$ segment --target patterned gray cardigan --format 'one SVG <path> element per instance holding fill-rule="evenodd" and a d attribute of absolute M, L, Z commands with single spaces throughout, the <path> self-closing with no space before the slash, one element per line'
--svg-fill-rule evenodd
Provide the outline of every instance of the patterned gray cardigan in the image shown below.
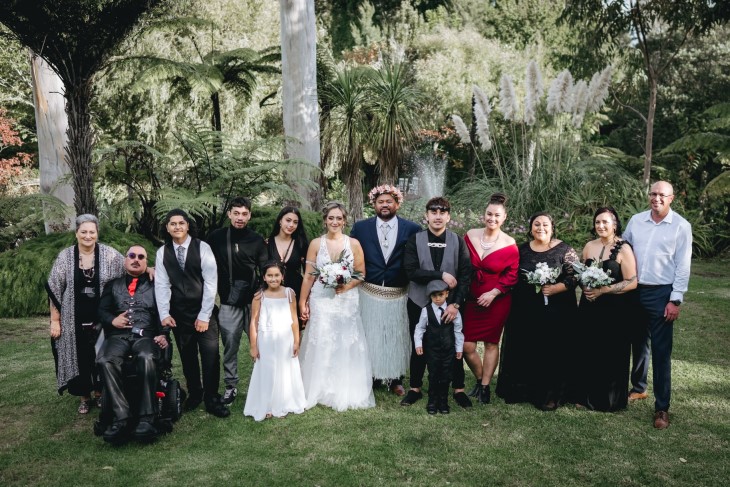
<path fill-rule="evenodd" d="M 67 386 L 70 380 L 79 375 L 76 341 L 75 310 L 75 297 L 74 274 L 78 259 L 77 245 L 61 250 L 52 267 L 46 287 L 50 298 L 53 303 L 60 311 L 61 333 L 55 344 L 58 357 L 56 367 L 58 391 L 60 395 Z M 97 243 L 96 265 L 99 273 L 99 294 L 103 291 L 104 286 L 110 281 L 124 274 L 124 257 L 115 249 L 106 245 Z"/>

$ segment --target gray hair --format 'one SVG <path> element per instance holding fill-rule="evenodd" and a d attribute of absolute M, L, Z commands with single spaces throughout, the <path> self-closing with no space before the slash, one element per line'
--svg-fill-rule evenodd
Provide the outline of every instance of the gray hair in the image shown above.
<path fill-rule="evenodd" d="M 326 221 L 328 215 L 331 210 L 335 209 L 339 209 L 343 213 L 343 217 L 346 223 L 347 221 L 348 213 L 344 204 L 338 201 L 331 201 L 326 203 L 322 209 L 323 221 Z"/>
<path fill-rule="evenodd" d="M 98 233 L 99 226 L 99 222 L 98 218 L 94 215 L 90 214 L 83 214 L 77 216 L 75 222 L 77 230 L 83 223 L 90 222 L 94 223 Z"/>

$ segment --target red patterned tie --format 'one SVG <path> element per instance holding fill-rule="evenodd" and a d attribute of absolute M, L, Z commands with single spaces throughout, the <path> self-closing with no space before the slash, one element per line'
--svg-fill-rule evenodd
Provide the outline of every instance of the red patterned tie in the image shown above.
<path fill-rule="evenodd" d="M 137 286 L 138 278 L 134 277 L 128 286 L 128 290 L 131 297 L 134 297 L 135 292 Z"/>

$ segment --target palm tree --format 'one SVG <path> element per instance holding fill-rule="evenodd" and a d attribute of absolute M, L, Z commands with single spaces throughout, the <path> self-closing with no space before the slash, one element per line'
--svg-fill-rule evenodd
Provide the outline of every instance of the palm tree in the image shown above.
<path fill-rule="evenodd" d="M 381 66 L 375 71 L 368 88 L 367 109 L 372 118 L 370 129 L 369 145 L 376 154 L 379 171 L 379 182 L 392 184 L 397 181 L 399 163 L 416 140 L 420 124 L 418 108 L 422 98 L 422 94 L 415 84 L 415 78 L 406 62 L 383 60 Z"/>
<path fill-rule="evenodd" d="M 93 188 L 93 179 L 91 159 L 94 140 L 94 132 L 91 125 L 90 103 L 92 99 L 94 78 L 106 65 L 111 55 L 119 44 L 130 32 L 144 14 L 163 2 L 163 0 L 100 0 L 92 2 L 84 0 L 39 0 L 31 2 L 20 0 L 6 0 L 0 3 L 0 22 L 6 26 L 17 40 L 46 61 L 62 80 L 68 118 L 67 161 L 72 173 L 74 190 L 74 205 L 77 213 L 96 213 L 98 208 Z"/>
<path fill-rule="evenodd" d="M 279 47 L 272 47 L 259 51 L 246 48 L 238 48 L 222 52 L 213 48 L 204 54 L 195 36 L 186 29 L 198 59 L 188 61 L 152 56 L 136 56 L 127 58 L 122 61 L 140 62 L 144 68 L 133 88 L 137 90 L 142 90 L 162 82 L 170 83 L 179 95 L 186 94 L 190 91 L 201 93 L 209 97 L 211 104 L 211 125 L 214 131 L 222 131 L 220 100 L 221 92 L 225 87 L 238 96 L 247 105 L 251 100 L 258 81 L 257 76 L 261 74 L 279 74 L 280 70 L 276 65 L 280 60 Z M 175 24 L 182 24 L 186 22 L 199 23 L 198 19 L 175 19 Z"/>
<path fill-rule="evenodd" d="M 363 195 L 360 171 L 369 128 L 366 104 L 371 68 L 365 67 L 343 67 L 335 71 L 334 78 L 328 81 L 320 90 L 321 103 L 328 107 L 323 122 L 323 143 L 326 147 L 330 158 L 339 169 L 341 177 L 348 193 L 350 215 L 356 220 L 362 218 Z"/>

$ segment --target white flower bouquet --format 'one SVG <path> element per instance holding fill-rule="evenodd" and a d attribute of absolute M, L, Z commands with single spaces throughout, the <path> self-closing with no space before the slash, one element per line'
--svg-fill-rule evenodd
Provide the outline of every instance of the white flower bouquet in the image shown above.
<path fill-rule="evenodd" d="M 349 283 L 353 279 L 363 280 L 363 273 L 354 270 L 354 259 L 351 253 L 344 249 L 335 261 L 316 268 L 311 274 L 317 278 L 322 283 L 325 288 L 332 288 Z"/>
<path fill-rule="evenodd" d="M 593 289 L 612 284 L 615 280 L 610 277 L 611 270 L 605 271 L 603 270 L 601 261 L 594 261 L 588 266 L 579 262 L 573 263 L 579 281 L 583 287 Z"/>
<path fill-rule="evenodd" d="M 535 271 L 528 271 L 524 270 L 527 279 L 527 283 L 535 285 L 536 293 L 540 292 L 543 285 L 548 284 L 554 284 L 561 273 L 561 267 L 550 268 L 545 262 L 537 263 Z M 545 305 L 548 305 L 548 297 L 544 295 L 544 301 Z"/>

